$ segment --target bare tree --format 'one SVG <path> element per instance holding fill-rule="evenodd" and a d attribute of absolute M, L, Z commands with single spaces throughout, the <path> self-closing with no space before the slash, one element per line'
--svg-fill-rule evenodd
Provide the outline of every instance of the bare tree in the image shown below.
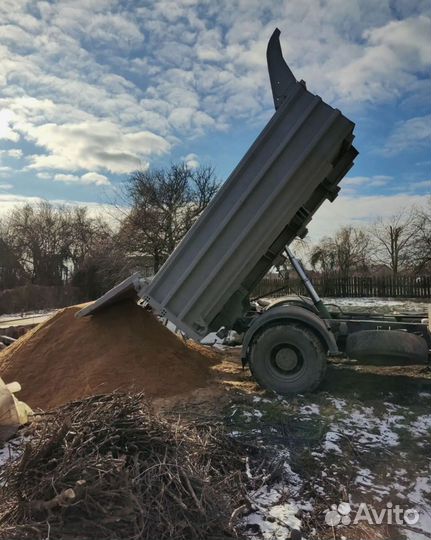
<path fill-rule="evenodd" d="M 413 241 L 411 263 L 413 269 L 415 273 L 427 272 L 431 274 L 431 197 L 429 197 L 425 207 L 413 209 L 414 219 L 415 235 Z"/>
<path fill-rule="evenodd" d="M 202 167 L 192 170 L 182 163 L 172 165 L 166 169 L 152 169 L 145 171 L 136 171 L 128 178 L 127 191 L 132 208 L 121 227 L 120 236 L 131 252 L 137 253 L 151 261 L 157 271 L 216 193 L 219 186 L 212 167 Z"/>
<path fill-rule="evenodd" d="M 395 277 L 401 271 L 406 269 L 410 264 L 416 236 L 418 231 L 417 217 L 412 208 L 400 211 L 387 219 L 378 219 L 370 228 L 370 232 L 373 241 L 372 258 L 374 263 L 381 264 L 389 268 Z"/>
<path fill-rule="evenodd" d="M 72 235 L 70 247 L 70 258 L 75 268 L 79 268 L 87 256 L 98 251 L 101 245 L 105 245 L 114 235 L 108 223 L 99 217 L 95 218 L 91 218 L 88 214 L 88 209 L 82 205 L 78 207 L 73 207 L 70 214 L 70 218 L 72 227 Z"/>
<path fill-rule="evenodd" d="M 310 262 L 313 269 L 318 270 L 322 273 L 324 277 L 328 277 L 337 271 L 337 259 L 335 245 L 333 239 L 325 237 L 316 245 L 311 248 L 310 258 Z"/>
<path fill-rule="evenodd" d="M 79 265 L 75 267 L 71 280 L 72 285 L 79 288 L 87 299 L 94 299 L 102 294 L 140 268 L 133 266 L 133 260 L 127 252 L 125 247 L 119 240 L 116 235 L 103 235 L 93 245 L 91 250 L 87 251 Z"/>
<path fill-rule="evenodd" d="M 15 287 L 25 282 L 27 275 L 17 256 L 9 242 L 8 224 L 4 220 L 0 222 L 0 290 Z"/>
<path fill-rule="evenodd" d="M 100 244 L 102 239 L 110 235 L 109 227 L 100 221 L 89 217 L 85 208 L 77 208 L 54 205 L 47 202 L 42 202 L 37 205 L 27 205 L 13 209 L 9 215 L 5 218 L 2 230 L 3 239 L 13 254 L 20 267 L 24 270 L 30 282 L 40 285 L 61 285 L 67 282 L 69 278 L 83 262 L 87 254 Z"/>
<path fill-rule="evenodd" d="M 370 238 L 367 232 L 361 229 L 350 226 L 351 227 L 343 227 L 335 237 L 337 252 L 337 260 L 339 271 L 343 277 L 349 277 L 353 269 L 360 272 L 366 271 L 368 264 Z"/>
<path fill-rule="evenodd" d="M 319 269 L 326 277 L 337 272 L 342 278 L 347 278 L 355 271 L 363 272 L 368 266 L 369 247 L 370 239 L 366 231 L 350 226 L 348 227 L 343 227 L 337 231 L 333 237 L 326 237 L 317 245 L 312 248 L 310 260 L 311 264 L 314 269 Z"/>
<path fill-rule="evenodd" d="M 68 258 L 71 239 L 71 230 L 69 212 L 66 208 L 53 206 L 45 201 L 35 206 L 29 205 L 16 208 L 12 211 L 8 219 L 9 241 L 23 266 L 31 276 L 31 281 L 36 284 L 43 285 L 57 285 L 61 284 L 68 271 L 66 262 Z"/>

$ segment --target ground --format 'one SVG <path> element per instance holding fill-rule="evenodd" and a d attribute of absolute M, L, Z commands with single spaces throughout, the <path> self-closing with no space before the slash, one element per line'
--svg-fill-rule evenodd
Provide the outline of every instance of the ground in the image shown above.
<path fill-rule="evenodd" d="M 287 532 L 293 526 L 300 530 L 305 538 L 390 539 L 430 539 L 431 515 L 431 373 L 420 366 L 401 369 L 356 367 L 330 364 L 325 382 L 318 392 L 289 399 L 246 393 L 229 406 L 226 412 L 227 422 L 234 436 L 254 441 L 258 445 L 262 445 L 281 460 L 282 474 L 273 482 L 252 494 L 257 510 L 245 518 L 251 538 L 288 538 Z M 388 512 L 381 525 L 367 524 L 367 512 L 389 510 L 387 503 L 416 510 L 419 514 L 418 523 L 395 525 L 388 523 Z M 347 527 L 340 523 L 333 527 L 325 523 L 325 513 L 336 505 L 335 522 L 343 517 L 351 521 Z M 351 511 L 345 516 L 338 514 L 340 503 L 349 503 Z M 360 503 L 366 503 L 367 507 L 362 506 L 362 514 L 357 514 Z"/>
<path fill-rule="evenodd" d="M 224 403 L 223 416 L 232 436 L 263 447 L 278 461 L 278 473 L 261 486 L 248 493 L 254 510 L 245 512 L 243 519 L 246 534 L 251 538 L 268 540 L 289 538 L 293 528 L 299 530 L 303 538 L 323 540 L 327 539 L 368 540 L 423 540 L 431 538 L 431 372 L 427 366 L 383 367 L 358 365 L 344 361 L 330 362 L 324 382 L 317 392 L 292 398 L 273 396 L 258 389 L 247 370 L 241 370 L 238 350 L 230 350 L 230 356 L 219 369 L 223 386 L 231 389 L 228 401 L 218 400 L 217 407 Z M 408 311 L 426 311 L 428 305 L 412 301 L 364 299 L 344 299 L 339 302 L 345 309 L 371 308 L 381 313 Z M 201 392 L 197 414 L 208 414 L 208 403 Z M 191 410 L 184 403 L 183 410 Z"/>
<path fill-rule="evenodd" d="M 271 395 L 258 388 L 248 371 L 241 368 L 238 348 L 224 351 L 225 360 L 214 368 L 218 383 L 211 387 L 198 390 L 192 396 L 156 401 L 157 408 L 190 418 L 221 418 L 232 437 L 262 448 L 273 463 L 266 476 L 257 473 L 255 462 L 246 463 L 249 479 L 248 504 L 239 511 L 243 531 L 249 539 L 264 540 L 295 538 L 345 540 L 425 540 L 431 538 L 431 373 L 427 366 L 385 367 L 361 366 L 345 361 L 331 362 L 322 386 L 315 393 L 288 398 Z M 399 307 L 398 300 L 395 308 L 388 303 L 373 303 L 385 312 Z M 0 452 L 0 461 L 8 457 L 12 445 Z M 418 304 L 400 305 L 405 308 L 418 309 Z"/>

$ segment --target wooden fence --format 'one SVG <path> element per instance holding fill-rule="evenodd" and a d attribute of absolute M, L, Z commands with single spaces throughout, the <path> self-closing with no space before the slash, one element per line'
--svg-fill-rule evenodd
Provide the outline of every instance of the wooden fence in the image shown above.
<path fill-rule="evenodd" d="M 352 277 L 348 278 L 334 277 L 324 279 L 320 277 L 312 280 L 315 287 L 321 297 L 369 297 L 416 298 L 431 299 L 431 276 L 400 276 L 394 277 L 390 276 L 380 277 Z M 302 282 L 298 279 L 285 280 L 280 277 L 270 276 L 263 279 L 253 293 L 251 297 L 261 297 L 266 295 L 278 297 L 288 294 L 307 294 Z"/>

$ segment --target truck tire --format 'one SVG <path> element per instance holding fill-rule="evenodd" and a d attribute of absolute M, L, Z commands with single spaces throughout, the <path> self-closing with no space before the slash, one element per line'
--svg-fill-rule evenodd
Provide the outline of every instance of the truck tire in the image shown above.
<path fill-rule="evenodd" d="M 347 337 L 345 353 L 351 358 L 371 364 L 374 362 L 387 365 L 412 364 L 426 364 L 428 360 L 428 346 L 425 339 L 417 335 L 403 331 L 395 330 L 365 330 L 353 333 Z"/>
<path fill-rule="evenodd" d="M 326 370 L 326 352 L 321 342 L 315 334 L 304 326 L 286 323 L 264 327 L 252 341 L 249 359 L 249 363 L 252 374 L 261 387 L 283 395 L 288 395 L 314 391 L 324 378 Z"/>

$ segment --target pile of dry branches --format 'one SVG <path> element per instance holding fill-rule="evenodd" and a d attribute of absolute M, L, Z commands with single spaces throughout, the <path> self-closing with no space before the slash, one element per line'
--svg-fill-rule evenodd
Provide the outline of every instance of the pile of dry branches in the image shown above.
<path fill-rule="evenodd" d="M 64 407 L 35 423 L 32 435 L 21 457 L 6 468 L 0 490 L 0 539 L 75 539 L 159 539 L 224 539 L 237 537 L 231 511 L 240 504 L 242 496 L 242 473 L 244 464 L 235 442 L 225 436 L 217 425 L 192 426 L 166 420 L 155 414 L 142 395 L 111 394 L 87 399 Z"/>

